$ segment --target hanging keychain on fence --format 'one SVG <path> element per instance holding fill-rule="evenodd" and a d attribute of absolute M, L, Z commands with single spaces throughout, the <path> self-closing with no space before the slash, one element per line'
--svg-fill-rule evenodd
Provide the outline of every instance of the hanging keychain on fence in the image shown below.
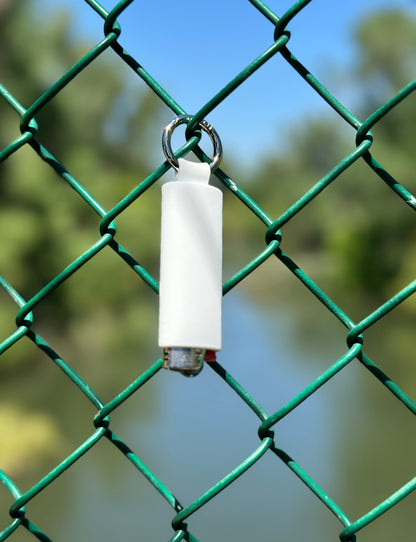
<path fill-rule="evenodd" d="M 199 123 L 200 128 L 207 133 L 213 143 L 214 155 L 210 164 L 190 162 L 184 159 L 176 159 L 171 148 L 171 135 L 177 126 L 190 120 L 191 116 L 183 115 L 177 117 L 165 127 L 162 139 L 163 152 L 176 173 L 176 180 L 162 185 L 161 249 L 160 263 L 159 346 L 163 348 L 163 366 L 167 369 L 178 371 L 187 376 L 195 376 L 202 370 L 204 358 L 208 359 L 209 353 L 221 350 L 222 261 L 222 191 L 209 184 L 210 173 L 218 166 L 222 153 L 221 141 L 212 126 L 204 120 Z"/>

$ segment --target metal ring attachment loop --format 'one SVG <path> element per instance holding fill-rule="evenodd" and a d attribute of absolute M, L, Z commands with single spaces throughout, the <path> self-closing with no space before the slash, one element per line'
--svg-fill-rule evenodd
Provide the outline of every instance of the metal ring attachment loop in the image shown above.
<path fill-rule="evenodd" d="M 179 164 L 171 148 L 171 137 L 174 130 L 178 125 L 188 122 L 192 119 L 192 115 L 180 115 L 172 120 L 164 129 L 162 137 L 162 149 L 168 161 L 175 170 L 178 170 Z M 210 165 L 211 171 L 214 171 L 218 166 L 222 156 L 222 146 L 220 138 L 214 128 L 205 120 L 202 120 L 198 123 L 202 130 L 206 132 L 212 142 L 214 150 L 214 154 Z"/>

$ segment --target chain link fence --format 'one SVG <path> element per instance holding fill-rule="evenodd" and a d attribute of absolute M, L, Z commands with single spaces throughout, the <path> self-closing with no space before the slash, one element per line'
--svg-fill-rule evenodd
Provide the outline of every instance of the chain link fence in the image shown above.
<path fill-rule="evenodd" d="M 344 542 L 355 542 L 359 532 L 409 495 L 416 487 L 415 477 L 353 520 L 284 449 L 280 448 L 275 432 L 284 418 L 323 386 L 331 386 L 332 379 L 355 360 L 412 414 L 416 414 L 416 404 L 365 352 L 365 335 L 368 330 L 412 295 L 416 289 L 416 280 L 408 284 L 386 301 L 356 323 L 280 247 L 285 225 L 316 198 L 324 198 L 327 187 L 356 162 L 363 162 L 391 191 L 391 198 L 400 198 L 405 213 L 416 208 L 416 198 L 383 165 L 383 158 L 372 155 L 373 136 L 371 130 L 416 89 L 416 80 L 410 81 L 394 96 L 365 119 L 360 120 L 339 101 L 290 51 L 290 23 L 312 0 L 296 1 L 285 13 L 277 15 L 278 3 L 250 0 L 254 16 L 267 18 L 274 37 L 272 44 L 221 89 L 194 114 L 187 127 L 187 142 L 176 154 L 181 157 L 192 150 L 200 160 L 211 161 L 200 147 L 199 122 L 206 118 L 249 78 L 273 58 L 279 56 L 301 78 L 355 131 L 355 145 L 352 151 L 279 216 L 271 216 L 243 190 L 236 179 L 231 179 L 223 169 L 216 170 L 215 175 L 225 191 L 238 200 L 246 213 L 254 216 L 263 226 L 264 248 L 223 284 L 224 295 L 236 287 L 269 259 L 276 259 L 303 285 L 305 292 L 312 293 L 332 316 L 345 326 L 346 350 L 333 364 L 276 412 L 266 412 L 259 396 L 258 401 L 227 371 L 227 361 L 208 363 L 211 370 L 227 384 L 230 393 L 240 397 L 242 409 L 250 409 L 257 416 L 259 444 L 240 464 L 192 502 L 180 502 L 175 493 L 175 487 L 169 487 L 152 471 L 152 461 L 143 462 L 139 450 L 132 449 L 113 429 L 110 416 L 135 394 L 140 394 L 150 381 L 157 382 L 162 366 L 161 359 L 149 364 L 146 370 L 108 402 L 104 402 L 74 369 L 71 360 L 65 360 L 36 331 L 36 314 L 42 304 L 105 248 L 110 249 L 114 257 L 133 270 L 138 281 L 143 281 L 156 297 L 158 293 L 158 280 L 144 268 L 134 255 L 120 244 L 116 233 L 117 219 L 171 169 L 169 163 L 162 162 L 108 211 L 86 188 L 42 143 L 37 117 L 50 106 L 51 101 L 107 50 L 112 49 L 121 63 L 125 63 L 136 76 L 142 79 L 158 98 L 172 110 L 172 116 L 188 114 L 148 71 L 123 46 L 123 32 L 118 20 L 121 14 L 129 9 L 134 0 L 121 0 L 108 11 L 96 0 L 84 0 L 91 10 L 104 22 L 104 37 L 44 92 L 28 108 L 21 105 L 18 95 L 11 94 L 7 88 L 0 86 L 1 97 L 16 112 L 20 121 L 20 135 L 0 151 L 0 163 L 29 148 L 56 174 L 56 179 L 68 185 L 68 198 L 81 198 L 97 215 L 97 240 L 29 299 L 24 299 L 13 285 L 13 277 L 0 278 L 2 288 L 16 305 L 16 329 L 0 344 L 0 352 L 5 353 L 23 341 L 31 341 L 41 354 L 50 360 L 93 406 L 97 412 L 91 422 L 91 432 L 86 440 L 27 491 L 21 491 L 7 472 L 0 471 L 0 479 L 14 500 L 9 512 L 10 524 L 0 526 L 0 540 L 14 539 L 14 533 L 25 531 L 32 539 L 49 540 L 47 526 L 40 528 L 33 523 L 25 508 L 31 504 L 83 456 L 90 453 L 102 439 L 107 439 L 118 453 L 148 480 L 172 508 L 172 542 L 204 540 L 203 534 L 193 533 L 192 518 L 203 507 L 266 456 L 284 464 L 304 485 L 305 491 L 313 493 L 325 509 L 339 521 L 339 539 Z"/>

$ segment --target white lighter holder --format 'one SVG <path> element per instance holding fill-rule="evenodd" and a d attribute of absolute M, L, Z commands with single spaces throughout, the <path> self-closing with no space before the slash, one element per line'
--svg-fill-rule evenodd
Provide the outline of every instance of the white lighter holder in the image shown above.
<path fill-rule="evenodd" d="M 161 250 L 160 273 L 159 339 L 159 346 L 165 350 L 163 364 L 165 368 L 178 371 L 187 376 L 194 376 L 201 371 L 206 350 L 220 351 L 221 347 L 222 269 L 222 192 L 209 184 L 211 168 L 208 163 L 195 163 L 179 158 L 175 181 L 163 184 L 162 191 Z"/>

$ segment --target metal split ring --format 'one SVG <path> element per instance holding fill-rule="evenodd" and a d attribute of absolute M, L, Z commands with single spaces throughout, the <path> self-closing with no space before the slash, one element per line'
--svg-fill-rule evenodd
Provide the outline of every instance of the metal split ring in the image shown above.
<path fill-rule="evenodd" d="M 174 130 L 178 125 L 188 122 L 193 118 L 192 115 L 180 115 L 172 120 L 164 129 L 162 137 L 162 149 L 170 165 L 177 170 L 179 169 L 179 163 L 172 150 L 171 145 L 171 137 Z M 205 120 L 201 120 L 198 125 L 203 131 L 205 131 L 211 140 L 214 150 L 214 154 L 210 165 L 211 171 L 214 171 L 218 166 L 222 156 L 222 146 L 220 138 L 214 128 Z"/>

